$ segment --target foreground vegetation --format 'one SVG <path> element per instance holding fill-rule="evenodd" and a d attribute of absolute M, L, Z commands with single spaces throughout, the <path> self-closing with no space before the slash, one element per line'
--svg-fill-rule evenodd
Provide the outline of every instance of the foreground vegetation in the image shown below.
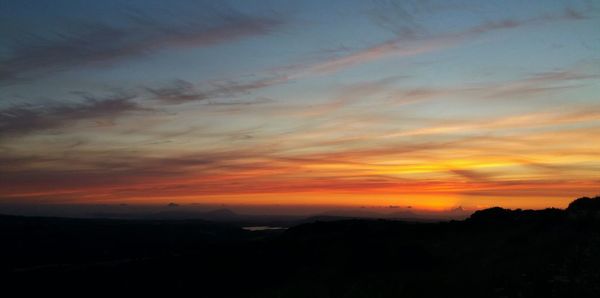
<path fill-rule="evenodd" d="M 195 220 L 168 221 L 154 220 L 105 220 L 42 218 L 0 216 L 0 230 L 3 239 L 1 272 L 5 290 L 16 290 L 21 293 L 104 294 L 166 294 L 176 296 L 215 297 L 600 297 L 600 197 L 576 199 L 567 209 L 527 210 L 488 209 L 476 212 L 468 220 L 434 223 L 417 223 L 383 220 L 346 220 L 303 224 L 284 231 L 275 230 L 252 232 L 227 225 Z"/>

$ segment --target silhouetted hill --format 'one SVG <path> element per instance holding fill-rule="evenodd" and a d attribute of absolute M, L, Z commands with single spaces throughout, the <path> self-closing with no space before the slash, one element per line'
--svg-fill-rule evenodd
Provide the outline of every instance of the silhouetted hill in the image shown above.
<path fill-rule="evenodd" d="M 551 222 L 563 219 L 567 216 L 566 212 L 560 209 L 552 208 L 541 210 L 525 210 L 517 209 L 515 210 L 505 209 L 498 207 L 491 208 L 477 211 L 470 216 L 467 220 L 468 221 L 479 224 L 503 224 L 505 225 L 525 222 L 540 221 L 546 221 Z"/>
<path fill-rule="evenodd" d="M 118 212 L 97 212 L 86 214 L 92 218 L 117 219 L 156 220 L 202 220 L 214 222 L 225 223 L 238 227 L 251 226 L 281 226 L 286 227 L 300 223 L 307 222 L 304 216 L 280 215 L 258 215 L 240 214 L 228 209 L 218 209 L 206 211 L 190 209 L 184 207 L 178 206 L 171 206 L 166 210 L 155 212 L 122 213 Z"/>
<path fill-rule="evenodd" d="M 570 203 L 567 209 L 567 211 L 576 212 L 599 212 L 600 210 L 600 196 L 597 196 L 593 198 L 585 197 L 580 198 Z"/>
<path fill-rule="evenodd" d="M 162 211 L 157 213 L 144 216 L 144 218 L 149 219 L 200 219 L 214 221 L 232 221 L 236 220 L 245 219 L 247 216 L 240 215 L 228 209 L 215 209 L 217 210 L 205 211 L 198 211 L 178 210 L 174 210 Z"/>
<path fill-rule="evenodd" d="M 52 264 L 67 264 L 123 258 L 141 258 L 150 256 L 178 254 L 196 249 L 212 243 L 225 243 L 250 238 L 251 234 L 236 227 L 199 220 L 164 221 L 158 220 L 127 220 L 83 219 L 41 217 L 0 216 L 0 232 L 3 241 L 1 258 L 3 268 L 22 268 Z"/>
<path fill-rule="evenodd" d="M 0 229 L 3 235 L 1 276 L 5 291 L 18 290 L 20 294 L 79 294 L 92 292 L 106 295 L 121 294 L 214 297 L 573 297 L 600 297 L 600 219 L 587 213 L 596 211 L 600 197 L 577 199 L 566 209 L 512 210 L 496 207 L 475 212 L 467 220 L 430 223 L 324 217 L 280 231 L 249 232 L 232 226 L 196 220 L 90 220 L 1 216 Z"/>

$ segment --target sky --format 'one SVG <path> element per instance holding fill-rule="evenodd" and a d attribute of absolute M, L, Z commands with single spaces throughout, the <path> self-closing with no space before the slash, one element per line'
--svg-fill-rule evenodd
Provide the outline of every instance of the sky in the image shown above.
<path fill-rule="evenodd" d="M 575 198 L 600 194 L 600 1 L 418 1 L 370 0 L 351 1 L 20 1 L 4 0 L 0 7 L 0 203 L 37 205 L 50 204 L 226 204 L 256 206 L 400 206 L 426 210 L 475 209 L 497 206 L 512 208 L 564 207 Z"/>

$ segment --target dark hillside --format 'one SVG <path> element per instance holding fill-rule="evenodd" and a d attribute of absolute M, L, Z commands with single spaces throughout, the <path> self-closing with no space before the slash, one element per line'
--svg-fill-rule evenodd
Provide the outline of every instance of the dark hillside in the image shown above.
<path fill-rule="evenodd" d="M 0 217 L 0 230 L 3 236 L 3 279 L 8 287 L 22 292 L 167 294 L 176 296 L 217 297 L 599 297 L 600 290 L 600 219 L 596 215 L 600 197 L 577 200 L 566 209 L 514 210 L 495 208 L 478 211 L 467 220 L 435 223 L 414 223 L 384 220 L 347 220 L 307 223 L 284 231 L 249 232 L 230 226 L 201 221 L 157 221 L 83 220 L 51 218 Z"/>

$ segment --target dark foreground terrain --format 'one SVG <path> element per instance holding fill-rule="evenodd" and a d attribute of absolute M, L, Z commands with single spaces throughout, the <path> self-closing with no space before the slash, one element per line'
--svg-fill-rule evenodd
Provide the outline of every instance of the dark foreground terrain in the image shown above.
<path fill-rule="evenodd" d="M 0 216 L 1 249 L 0 282 L 3 292 L 16 291 L 12 296 L 21 297 L 28 293 L 75 295 L 83 297 L 94 294 L 118 295 L 123 294 L 204 297 L 600 297 L 600 197 L 576 199 L 566 210 L 550 209 L 537 211 L 494 208 L 476 212 L 468 220 L 437 223 L 415 223 L 381 220 L 349 220 L 303 224 L 284 231 L 278 230 L 250 232 L 233 226 L 196 220 L 106 220 Z"/>

